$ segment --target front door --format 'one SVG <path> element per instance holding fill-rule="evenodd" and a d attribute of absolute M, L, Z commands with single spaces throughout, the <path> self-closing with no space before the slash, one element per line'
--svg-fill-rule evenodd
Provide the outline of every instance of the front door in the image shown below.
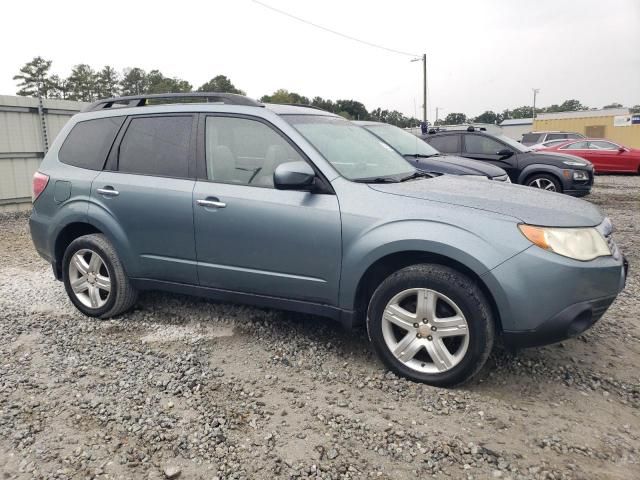
<path fill-rule="evenodd" d="M 204 142 L 202 161 L 206 163 L 206 177 L 197 181 L 194 191 L 194 218 L 199 281 L 201 285 L 226 290 L 336 305 L 337 299 L 341 258 L 341 229 L 339 205 L 335 195 L 274 189 L 273 172 L 280 163 L 295 161 L 307 161 L 301 152 L 271 125 L 257 118 L 219 115 L 210 115 L 205 118 L 198 142 Z"/>
<path fill-rule="evenodd" d="M 517 180 L 519 172 L 517 165 L 517 153 L 513 149 L 502 143 L 488 136 L 472 134 L 463 135 L 464 144 L 462 156 L 482 161 L 486 161 L 504 169 L 514 183 Z M 498 152 L 506 149 L 511 150 L 514 154 L 508 157 L 498 155 Z"/>
<path fill-rule="evenodd" d="M 89 216 L 96 221 L 115 222 L 108 230 L 113 236 L 112 240 L 126 262 L 124 267 L 130 277 L 197 284 L 195 244 L 193 228 L 193 203 L 192 196 L 195 183 L 189 172 L 189 166 L 195 147 L 195 119 L 193 115 L 170 116 L 133 116 L 125 124 L 107 163 L 107 170 L 101 172 L 93 181 L 91 191 L 92 202 L 90 206 Z"/>

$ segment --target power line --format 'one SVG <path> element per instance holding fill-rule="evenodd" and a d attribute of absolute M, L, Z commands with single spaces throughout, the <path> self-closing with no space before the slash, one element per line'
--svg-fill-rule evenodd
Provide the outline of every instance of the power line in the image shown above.
<path fill-rule="evenodd" d="M 270 10 L 298 21 L 322 30 L 344 38 L 353 41 L 372 47 L 384 50 L 393 53 L 411 57 L 419 57 L 419 55 L 390 48 L 377 44 L 363 40 L 357 38 L 331 29 L 307 20 L 274 7 L 257 0 L 251 0 L 252 2 Z"/>

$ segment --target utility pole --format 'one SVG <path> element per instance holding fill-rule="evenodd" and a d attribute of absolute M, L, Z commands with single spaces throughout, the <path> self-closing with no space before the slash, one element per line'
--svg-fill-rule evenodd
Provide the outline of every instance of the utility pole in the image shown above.
<path fill-rule="evenodd" d="M 533 101 L 532 118 L 535 119 L 536 115 L 536 97 L 540 90 L 539 88 L 534 88 L 532 89 L 533 93 Z"/>
<path fill-rule="evenodd" d="M 426 58 L 426 54 L 423 54 L 421 58 L 416 58 L 410 61 L 413 62 L 418 61 L 422 61 L 423 65 L 423 121 L 426 126 L 427 119 L 427 73 Z"/>
<path fill-rule="evenodd" d="M 436 107 L 435 111 L 435 115 L 434 126 L 438 121 L 439 117 L 439 113 L 440 107 Z"/>

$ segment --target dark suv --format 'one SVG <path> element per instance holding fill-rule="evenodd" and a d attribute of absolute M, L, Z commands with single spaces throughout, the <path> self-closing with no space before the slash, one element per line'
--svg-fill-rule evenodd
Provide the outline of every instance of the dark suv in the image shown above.
<path fill-rule="evenodd" d="M 429 134 L 422 138 L 438 151 L 487 162 L 500 167 L 506 171 L 512 182 L 549 191 L 558 192 L 580 197 L 589 194 L 593 185 L 594 173 L 592 164 L 584 159 L 571 155 L 534 151 L 510 138 L 503 135 L 494 135 L 480 131 L 471 127 L 466 131 L 448 131 Z"/>
<path fill-rule="evenodd" d="M 236 94 L 194 94 L 119 98 L 100 101 L 70 120 L 53 143 L 34 177 L 34 201 L 29 230 L 38 253 L 49 261 L 75 307 L 88 316 L 110 319 L 133 307 L 139 290 L 155 289 L 321 315 L 349 324 L 366 323 L 369 338 L 381 359 L 398 374 L 435 385 L 451 386 L 472 377 L 484 364 L 498 335 L 510 346 L 530 346 L 558 341 L 582 333 L 599 319 L 626 283 L 625 260 L 612 239 L 612 223 L 592 204 L 573 198 L 507 183 L 453 175 L 433 176 L 419 171 L 385 143 L 346 119 L 317 109 L 263 104 Z"/>

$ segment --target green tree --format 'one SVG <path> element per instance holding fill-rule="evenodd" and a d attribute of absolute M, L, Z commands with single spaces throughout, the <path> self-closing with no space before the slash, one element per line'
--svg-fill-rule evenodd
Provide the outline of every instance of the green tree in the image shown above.
<path fill-rule="evenodd" d="M 120 91 L 120 78 L 118 73 L 112 66 L 106 66 L 97 73 L 96 82 L 96 94 L 97 98 L 110 98 L 119 95 Z"/>
<path fill-rule="evenodd" d="M 445 118 L 444 122 L 446 123 L 444 124 L 454 125 L 458 125 L 463 124 L 467 122 L 467 118 L 465 114 L 463 113 L 449 113 Z"/>
<path fill-rule="evenodd" d="M 192 87 L 190 83 L 182 79 L 166 77 L 157 69 L 149 72 L 146 77 L 147 83 L 146 93 L 150 94 L 167 93 L 183 93 L 192 91 Z"/>
<path fill-rule="evenodd" d="M 496 123 L 498 119 L 498 115 L 494 112 L 489 110 L 474 118 L 472 122 L 481 123 L 485 123 L 492 124 Z"/>
<path fill-rule="evenodd" d="M 147 74 L 143 69 L 136 67 L 132 68 L 128 68 L 124 70 L 122 79 L 120 85 L 122 95 L 140 95 L 146 93 L 148 85 Z"/>
<path fill-rule="evenodd" d="M 632 113 L 640 113 L 640 104 L 638 105 L 634 105 L 636 106 L 630 107 L 631 114 Z"/>
<path fill-rule="evenodd" d="M 321 97 L 317 96 L 312 99 L 311 105 L 322 109 L 331 112 L 336 113 L 337 109 L 336 105 L 333 101 L 328 99 L 326 100 Z"/>
<path fill-rule="evenodd" d="M 549 113 L 588 110 L 588 106 L 582 105 L 578 100 L 573 99 L 564 101 L 561 105 L 554 104 L 544 109 L 544 112 Z"/>
<path fill-rule="evenodd" d="M 18 87 L 20 88 L 16 95 L 27 96 L 41 96 L 45 98 L 49 96 L 52 86 L 49 72 L 52 62 L 41 57 L 37 56 L 20 68 L 19 73 L 13 77 L 13 80 L 19 80 Z"/>
<path fill-rule="evenodd" d="M 229 78 L 224 75 L 217 75 L 199 87 L 198 90 L 200 92 L 207 92 L 230 93 L 243 95 L 247 95 L 244 91 L 239 89 L 235 87 Z"/>
<path fill-rule="evenodd" d="M 521 106 L 509 111 L 511 119 L 516 119 L 531 118 L 533 115 L 532 106 L 524 105 L 526 106 Z M 538 109 L 535 110 L 538 111 Z"/>
<path fill-rule="evenodd" d="M 300 104 L 309 105 L 311 104 L 310 100 L 306 97 L 301 95 L 294 92 L 290 92 L 285 89 L 278 89 L 271 95 L 265 95 L 259 99 L 264 103 L 287 104 Z"/>
<path fill-rule="evenodd" d="M 365 106 L 360 102 L 353 100 L 336 100 L 336 109 L 340 112 L 347 113 L 351 119 L 358 120 L 369 120 L 369 114 Z"/>
<path fill-rule="evenodd" d="M 624 106 L 622 104 L 615 102 L 604 106 L 603 109 L 621 108 Z"/>
<path fill-rule="evenodd" d="M 74 66 L 70 75 L 67 80 L 69 91 L 68 99 L 89 102 L 96 99 L 97 84 L 96 81 L 97 79 L 95 71 L 87 64 L 79 64 Z"/>
<path fill-rule="evenodd" d="M 69 99 L 69 85 L 67 79 L 61 79 L 56 73 L 50 77 L 50 82 L 51 88 L 49 92 L 49 98 L 64 99 Z"/>

